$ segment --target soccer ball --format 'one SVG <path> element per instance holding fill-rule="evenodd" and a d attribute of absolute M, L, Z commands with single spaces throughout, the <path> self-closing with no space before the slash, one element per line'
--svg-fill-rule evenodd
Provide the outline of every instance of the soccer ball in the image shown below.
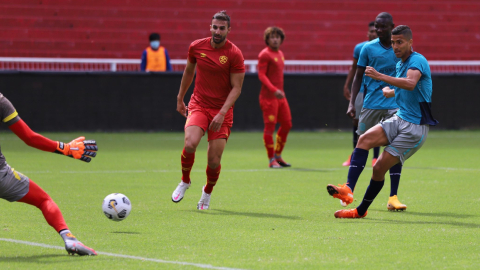
<path fill-rule="evenodd" d="M 114 221 L 121 221 L 125 219 L 130 214 L 131 210 L 131 203 L 129 199 L 124 195 L 120 193 L 113 193 L 107 196 L 106 196 L 103 202 L 102 207 L 104 213 L 106 217 Z"/>

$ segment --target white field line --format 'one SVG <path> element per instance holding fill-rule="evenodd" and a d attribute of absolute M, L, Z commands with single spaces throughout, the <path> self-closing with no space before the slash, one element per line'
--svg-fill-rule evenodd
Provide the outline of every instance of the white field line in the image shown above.
<path fill-rule="evenodd" d="M 175 173 L 181 170 L 107 170 L 85 171 L 52 171 L 46 170 L 44 171 L 22 171 L 22 173 L 29 174 L 40 174 L 49 173 L 72 174 L 108 174 L 131 173 Z M 302 168 L 294 169 L 296 168 L 289 169 L 285 168 L 276 170 L 268 169 L 222 169 L 222 172 L 267 172 L 304 171 L 335 171 L 346 170 L 349 168 Z M 406 169 L 434 170 L 451 171 L 467 171 L 480 172 L 480 168 L 464 168 L 442 167 L 403 167 Z M 204 170 L 192 170 L 192 172 L 204 172 Z M 364 169 L 367 170 L 372 170 L 371 166 Z"/>
<path fill-rule="evenodd" d="M 201 264 L 185 262 L 175 261 L 170 261 L 158 259 L 145 258 L 136 256 L 134 256 L 104 252 L 98 252 L 97 250 L 97 254 L 102 255 L 122 258 L 138 260 L 144 261 L 148 261 L 160 263 L 173 264 L 185 265 L 208 269 L 229 270 L 243 270 L 243 269 L 223 267 L 218 267 L 206 264 Z M 47 248 L 63 250 L 66 248 L 60 246 L 56 246 L 39 243 L 25 241 L 12 239 L 0 238 L 0 241 L 10 242 L 14 243 L 40 247 Z"/>

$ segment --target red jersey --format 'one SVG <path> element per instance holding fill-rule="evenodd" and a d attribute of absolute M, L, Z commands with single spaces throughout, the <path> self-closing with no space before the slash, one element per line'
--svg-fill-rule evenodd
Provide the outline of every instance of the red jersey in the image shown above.
<path fill-rule="evenodd" d="M 224 104 L 232 88 L 230 80 L 230 73 L 245 73 L 244 59 L 242 53 L 238 47 L 228 40 L 223 47 L 217 49 L 212 47 L 210 43 L 211 37 L 193 41 L 189 47 L 188 60 L 192 63 L 197 63 L 196 72 L 195 87 L 191 99 L 196 102 L 201 106 L 207 108 L 221 108 Z"/>
<path fill-rule="evenodd" d="M 279 50 L 277 51 L 272 50 L 270 47 L 267 47 L 261 51 L 259 55 L 258 68 L 258 75 L 262 85 L 260 94 L 260 98 L 276 98 L 274 94 L 275 91 L 278 90 L 284 91 L 284 72 L 283 74 L 284 66 L 284 57 L 283 52 Z"/>

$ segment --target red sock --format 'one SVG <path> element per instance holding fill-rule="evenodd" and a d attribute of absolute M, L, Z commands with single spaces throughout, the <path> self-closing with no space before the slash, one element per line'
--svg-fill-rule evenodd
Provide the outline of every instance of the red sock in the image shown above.
<path fill-rule="evenodd" d="M 68 228 L 60 210 L 57 205 L 46 192 L 35 183 L 31 179 L 29 182 L 29 192 L 21 199 L 17 201 L 33 205 L 40 209 L 49 225 L 51 226 L 58 232 Z"/>
<path fill-rule="evenodd" d="M 213 191 L 213 188 L 216 184 L 218 180 L 221 169 L 221 165 L 214 169 L 211 168 L 207 165 L 206 173 L 207 177 L 207 182 L 205 186 L 204 191 L 209 194 Z"/>
<path fill-rule="evenodd" d="M 185 148 L 184 148 L 181 156 L 182 174 L 182 181 L 188 184 L 191 180 L 190 179 L 190 174 L 192 167 L 194 163 L 195 156 L 195 152 L 191 153 L 186 152 Z"/>
<path fill-rule="evenodd" d="M 284 148 L 285 144 L 287 141 L 287 137 L 290 130 L 292 126 L 291 121 L 285 123 L 281 123 L 279 130 L 278 130 L 276 138 L 275 155 L 280 156 Z"/>
<path fill-rule="evenodd" d="M 267 153 L 269 160 L 273 158 L 274 156 L 274 149 L 273 134 L 275 130 L 275 124 L 273 123 L 265 123 L 264 133 L 263 137 L 265 146 L 267 151 Z"/>

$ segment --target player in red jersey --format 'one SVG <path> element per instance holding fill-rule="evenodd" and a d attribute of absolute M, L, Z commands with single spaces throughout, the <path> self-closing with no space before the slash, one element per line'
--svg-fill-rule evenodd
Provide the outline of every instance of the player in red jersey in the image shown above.
<path fill-rule="evenodd" d="M 66 250 L 69 254 L 88 255 L 98 255 L 95 251 L 81 243 L 69 230 L 60 210 L 57 205 L 46 192 L 30 179 L 26 176 L 10 167 L 7 163 L 4 156 L 0 151 L 0 198 L 4 199 L 10 202 L 21 202 L 35 206 L 41 210 L 48 224 L 54 228 L 60 235 L 64 241 Z M 32 131 L 29 127 L 19 116 L 11 102 L 0 93 L 0 119 L 22 140 L 29 146 L 45 151 L 57 153 L 72 157 L 87 162 L 91 162 L 91 157 L 95 157 L 98 149 L 95 141 L 86 141 L 84 137 L 80 137 L 67 144 L 60 142 L 51 140 L 39 134 Z"/>
<path fill-rule="evenodd" d="M 208 132 L 208 164 L 206 169 L 207 181 L 202 190 L 202 196 L 196 208 L 200 210 L 207 210 L 209 206 L 211 193 L 219 177 L 221 167 L 220 162 L 233 122 L 233 110 L 234 104 L 240 94 L 245 74 L 244 58 L 241 51 L 231 42 L 227 39 L 227 35 L 231 31 L 229 15 L 224 11 L 220 11 L 213 16 L 210 28 L 212 37 L 196 40 L 192 42 L 189 48 L 187 64 L 182 79 L 177 100 L 177 111 L 187 118 L 185 126 L 185 137 L 184 148 L 181 156 L 182 174 L 182 180 L 172 194 L 172 201 L 176 203 L 180 202 L 184 196 L 185 192 L 191 185 L 190 174 L 194 161 L 196 148 L 204 134 Z M 193 80 L 196 71 L 195 87 L 188 106 L 188 112 L 183 100 L 186 93 Z"/>
<path fill-rule="evenodd" d="M 269 27 L 265 30 L 264 39 L 267 47 L 260 52 L 258 64 L 258 75 L 262 85 L 259 98 L 260 106 L 263 112 L 264 126 L 264 142 L 269 160 L 269 168 L 275 168 L 290 167 L 291 165 L 282 159 L 281 154 L 286 143 L 288 134 L 292 126 L 290 107 L 285 96 L 283 71 L 284 67 L 284 57 L 283 52 L 279 49 L 285 38 L 283 29 L 276 27 Z M 273 135 L 277 123 L 280 123 L 276 138 L 276 145 L 274 149 Z"/>

